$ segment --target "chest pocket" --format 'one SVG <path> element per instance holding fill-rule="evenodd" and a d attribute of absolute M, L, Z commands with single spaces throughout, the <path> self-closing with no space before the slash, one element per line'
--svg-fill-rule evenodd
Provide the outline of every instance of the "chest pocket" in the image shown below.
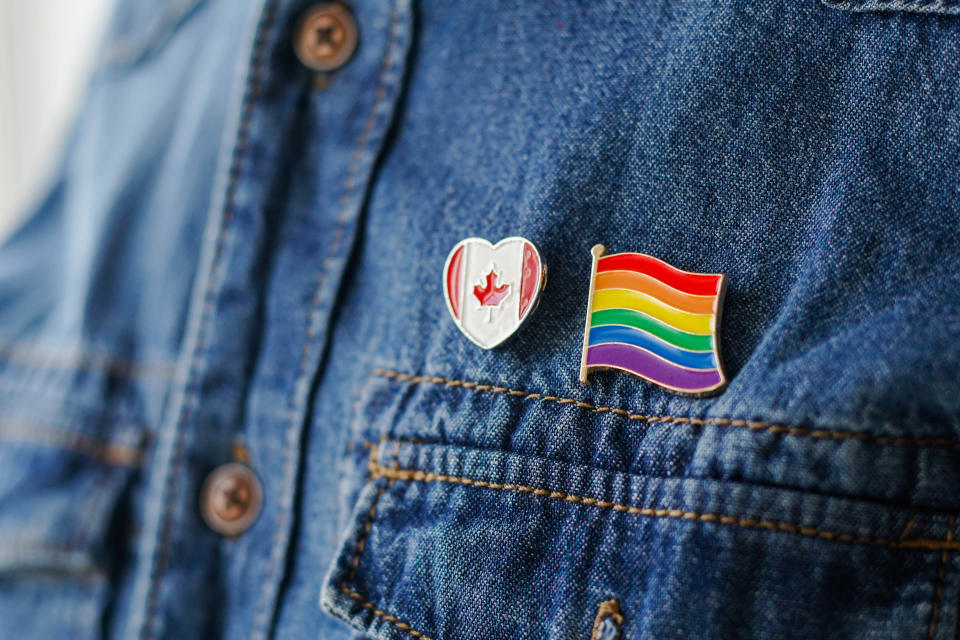
<path fill-rule="evenodd" d="M 80 640 L 99 638 L 108 624 L 107 615 L 121 568 L 134 551 L 134 530 L 140 525 L 133 493 L 145 454 L 149 431 L 145 425 L 143 395 L 147 388 L 163 383 L 163 372 L 87 354 L 20 343 L 4 345 L 0 366 L 0 636 L 30 638 L 73 638 Z M 144 372 L 151 380 L 132 380 Z"/>
<path fill-rule="evenodd" d="M 846 11 L 861 12 L 877 11 L 892 12 L 925 13 L 945 15 L 960 15 L 960 4 L 953 0 L 822 0 L 825 5 L 832 8 Z"/>
<path fill-rule="evenodd" d="M 711 439 L 713 427 L 677 424 L 630 424 L 630 417 L 594 405 L 565 403 L 564 398 L 468 381 L 382 371 L 370 378 L 355 426 L 368 445 L 356 449 L 352 518 L 322 593 L 325 609 L 375 638 L 431 640 L 528 639 L 833 638 L 952 638 L 957 597 L 955 516 L 951 513 L 733 479 L 716 479 L 698 471 L 695 454 L 684 462 L 670 438 Z M 717 425 L 744 437 L 764 439 L 782 455 L 795 443 L 787 436 Z M 576 461 L 577 435 L 594 437 L 594 452 Z M 643 461 L 644 440 L 675 461 Z M 844 456 L 836 442 L 814 442 L 830 456 Z M 503 429 L 514 435 L 496 442 L 487 436 Z M 540 434 L 540 443 L 518 435 L 529 429 Z M 732 442 L 712 441 L 710 447 L 732 446 Z"/>

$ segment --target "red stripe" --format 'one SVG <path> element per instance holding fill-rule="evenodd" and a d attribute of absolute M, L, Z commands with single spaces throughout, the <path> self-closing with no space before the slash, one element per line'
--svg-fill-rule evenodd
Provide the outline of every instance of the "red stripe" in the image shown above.
<path fill-rule="evenodd" d="M 461 311 L 460 307 L 462 296 L 463 262 L 464 246 L 460 246 L 451 257 L 446 275 L 448 299 L 454 316 L 459 320 Z"/>
<path fill-rule="evenodd" d="M 522 271 L 520 293 L 519 318 L 523 318 L 529 306 L 535 297 L 538 289 L 541 271 L 541 265 L 533 246 L 528 242 L 523 242 Z"/>
<path fill-rule="evenodd" d="M 719 274 L 703 274 L 686 272 L 676 268 L 662 261 L 647 255 L 638 253 L 622 253 L 601 257 L 598 261 L 597 272 L 616 271 L 633 271 L 647 275 L 679 291 L 694 295 L 718 295 L 723 276 Z"/>

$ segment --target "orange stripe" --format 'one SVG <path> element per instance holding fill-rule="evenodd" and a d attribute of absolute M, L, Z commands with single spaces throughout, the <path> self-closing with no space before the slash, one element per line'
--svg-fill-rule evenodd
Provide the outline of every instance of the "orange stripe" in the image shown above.
<path fill-rule="evenodd" d="M 641 273 L 625 271 L 609 271 L 597 273 L 595 284 L 595 290 L 611 289 L 623 289 L 635 291 L 646 294 L 676 309 L 696 314 L 713 314 L 715 310 L 716 297 L 687 294 L 676 290 L 651 277 Z"/>

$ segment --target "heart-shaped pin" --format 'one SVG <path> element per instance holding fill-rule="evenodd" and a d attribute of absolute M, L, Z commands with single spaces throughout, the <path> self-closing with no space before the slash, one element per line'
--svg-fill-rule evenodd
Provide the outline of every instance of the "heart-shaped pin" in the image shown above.
<path fill-rule="evenodd" d="M 546 269 L 535 246 L 523 237 L 509 237 L 494 245 L 484 239 L 470 237 L 458 243 L 447 257 L 444 269 L 443 284 L 446 303 L 455 323 L 468 338 L 482 348 L 491 349 L 510 337 L 534 311 L 546 281 Z"/>

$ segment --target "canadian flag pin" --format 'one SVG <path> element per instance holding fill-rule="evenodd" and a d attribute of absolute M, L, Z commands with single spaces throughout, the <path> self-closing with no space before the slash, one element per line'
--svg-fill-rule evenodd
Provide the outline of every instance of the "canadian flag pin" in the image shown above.
<path fill-rule="evenodd" d="M 531 242 L 521 237 L 510 237 L 493 244 L 484 239 L 470 238 L 463 240 L 453 247 L 446 260 L 443 279 L 445 301 L 455 323 L 465 336 L 482 348 L 491 349 L 510 337 L 534 311 L 546 282 L 546 269 L 536 248 Z"/>

